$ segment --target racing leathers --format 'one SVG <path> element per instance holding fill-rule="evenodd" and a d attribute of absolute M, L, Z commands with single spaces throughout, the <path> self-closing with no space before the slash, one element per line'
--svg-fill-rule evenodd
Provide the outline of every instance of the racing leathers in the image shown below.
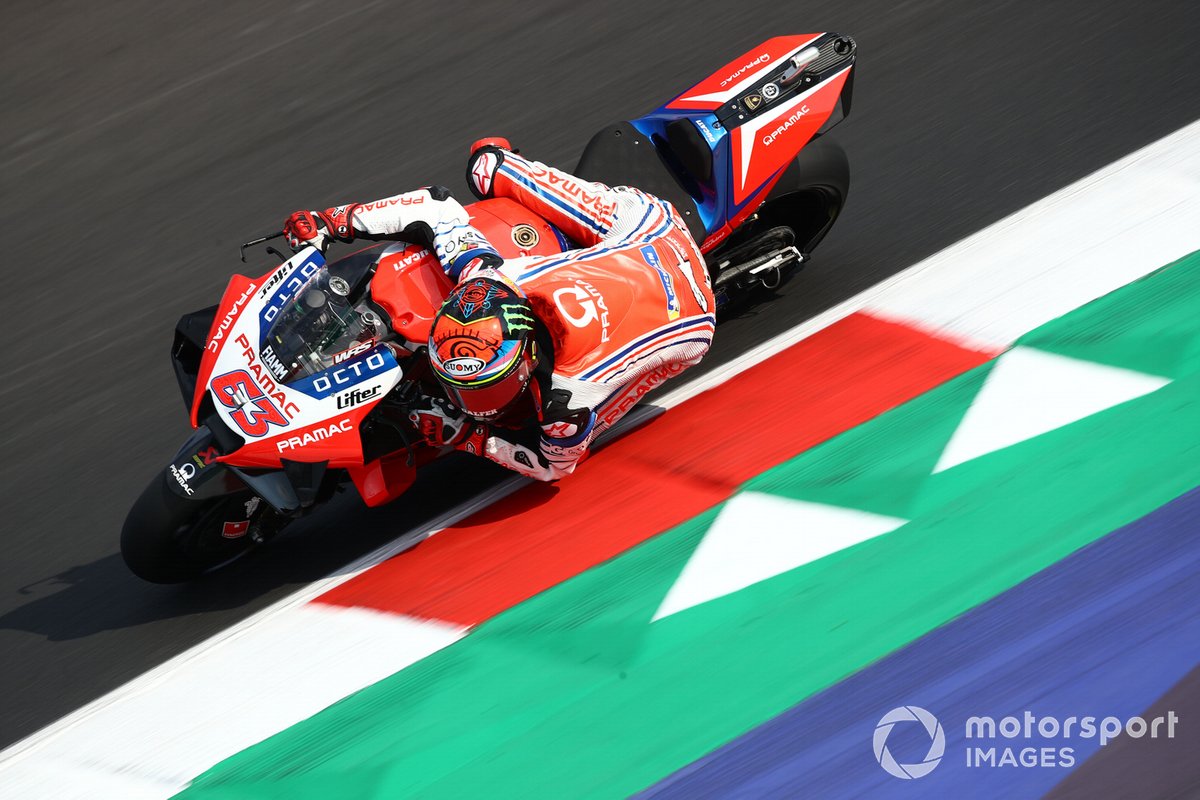
<path fill-rule="evenodd" d="M 714 330 L 714 299 L 704 259 L 677 210 L 667 202 L 634 188 L 591 183 L 493 145 L 475 151 L 467 170 L 471 188 L 480 198 L 509 197 L 538 214 L 581 247 L 553 256 L 531 256 L 502 260 L 494 247 L 470 223 L 470 215 L 444 188 L 431 187 L 368 203 L 328 209 L 321 220 L 338 238 L 397 236 L 431 242 L 449 277 L 461 282 L 492 268 L 522 291 L 543 327 L 541 367 L 535 371 L 534 414 L 521 431 L 482 421 L 455 426 L 442 403 L 435 409 L 456 432 L 454 445 L 538 480 L 554 480 L 572 473 L 596 437 L 623 417 L 645 394 L 700 360 L 709 348 Z"/>

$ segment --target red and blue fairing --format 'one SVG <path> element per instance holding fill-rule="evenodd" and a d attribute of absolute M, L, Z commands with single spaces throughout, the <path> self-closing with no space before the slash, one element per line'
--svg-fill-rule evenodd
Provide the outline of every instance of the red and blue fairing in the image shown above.
<path fill-rule="evenodd" d="M 771 38 L 649 114 L 630 121 L 637 131 L 650 140 L 669 163 L 693 201 L 705 229 L 703 249 L 708 252 L 760 206 L 793 159 L 810 140 L 841 120 L 849 109 L 855 48 L 851 39 L 830 33 Z"/>
<path fill-rule="evenodd" d="M 286 505 L 262 486 L 264 470 L 281 470 L 298 463 L 345 469 L 369 506 L 391 501 L 412 482 L 414 465 L 437 456 L 431 448 L 418 447 L 413 461 L 407 448 L 381 455 L 369 430 L 373 413 L 404 376 L 407 356 L 427 341 L 431 322 L 453 285 L 430 249 L 411 243 L 382 241 L 328 265 L 319 251 L 308 247 L 259 278 L 233 275 L 218 307 L 183 317 L 177 329 L 173 353 L 178 378 L 198 433 L 178 458 L 189 476 L 179 490 L 188 494 L 230 490 L 230 484 L 210 482 L 220 472 L 213 464 L 229 467 L 282 510 Z M 508 199 L 498 198 L 471 205 L 472 220 L 506 258 L 556 254 L 565 248 L 560 234 L 544 220 Z M 336 327 L 307 328 L 306 296 L 332 303 L 344 299 L 330 289 L 337 278 L 345 280 L 345 312 Z M 354 327 L 373 310 L 377 312 L 379 328 Z M 210 453 L 200 467 L 188 465 L 198 453 Z M 212 438 L 219 434 L 221 444 L 219 457 Z M 297 321 L 283 337 L 290 316 Z M 321 357 L 301 365 L 302 356 Z M 303 347 L 281 347 L 288 340 Z"/>

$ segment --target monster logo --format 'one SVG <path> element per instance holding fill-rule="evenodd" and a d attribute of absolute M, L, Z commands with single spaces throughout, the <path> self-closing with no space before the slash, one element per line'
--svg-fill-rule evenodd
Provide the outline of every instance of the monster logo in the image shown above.
<path fill-rule="evenodd" d="M 533 330 L 533 324 L 534 318 L 528 309 L 523 304 L 509 304 L 501 305 L 501 314 L 504 322 L 509 332 L 514 334 Z"/>

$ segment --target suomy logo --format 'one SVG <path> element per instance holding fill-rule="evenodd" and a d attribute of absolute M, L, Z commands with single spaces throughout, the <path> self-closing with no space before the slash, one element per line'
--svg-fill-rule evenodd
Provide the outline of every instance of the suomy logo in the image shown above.
<path fill-rule="evenodd" d="M 768 63 L 771 59 L 771 55 L 764 52 L 721 81 L 720 86 L 722 88 L 734 81 L 748 71 L 761 64 Z"/>
<path fill-rule="evenodd" d="M 483 369 L 485 362 L 479 358 L 469 357 L 460 357 L 443 362 L 442 367 L 446 372 L 452 375 L 463 376 L 473 375 Z"/>

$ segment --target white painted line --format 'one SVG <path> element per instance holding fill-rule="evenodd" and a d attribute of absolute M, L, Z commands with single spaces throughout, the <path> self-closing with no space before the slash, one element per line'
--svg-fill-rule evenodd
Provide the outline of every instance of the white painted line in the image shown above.
<path fill-rule="evenodd" d="M 1196 202 L 1200 195 L 1200 123 L 1195 123 L 999 222 L 755 348 L 718 368 L 665 394 L 641 414 L 656 414 L 707 390 L 855 312 L 866 311 L 996 350 L 1007 346 L 1038 324 L 1079 306 L 1200 247 Z M 8 791 L 13 775 L 67 775 L 46 762 L 29 760 L 45 751 L 57 752 L 57 740 L 66 736 L 105 738 L 118 735 L 109 722 L 123 717 L 123 706 L 173 681 L 196 681 L 187 667 L 208 664 L 206 653 L 231 640 L 270 635 L 279 626 L 274 617 L 291 613 L 311 599 L 517 489 L 525 479 L 512 478 L 418 530 L 410 531 L 346 568 L 279 601 L 0 753 L 0 796 L 39 797 L 35 794 Z M 1094 277 L 1088 268 L 1098 248 L 1082 235 L 1097 235 L 1096 228 L 1081 229 L 1080 237 L 1039 223 L 1045 214 L 1056 213 L 1057 224 L 1077 224 L 1080 216 L 1067 209 L 1075 204 L 1090 209 L 1084 218 L 1106 213 L 1104 252 L 1115 254 Z M 1150 205 L 1127 225 L 1112 225 L 1112 210 L 1130 205 L 1132 194 Z M 129 748 L 124 753 L 126 764 L 156 763 L 152 742 Z M 90 797 L 130 797 L 123 791 L 107 792 L 103 770 L 97 769 Z M 1009 251 L 1002 274 L 990 255 L 1017 240 L 1024 242 L 1016 255 Z M 176 736 L 178 715 L 162 713 L 159 736 Z M 213 724 L 185 735 L 221 737 L 222 726 Z M 337 653 L 344 645 L 332 631 L 322 649 Z M 1169 200 L 1161 202 L 1146 194 L 1156 180 Z M 319 650 L 313 647 L 296 656 L 298 665 L 318 656 Z"/>
<path fill-rule="evenodd" d="M 878 316 L 911 322 L 963 342 L 1005 346 L 1034 329 L 1200 248 L 1200 123 L 1194 123 L 1169 136 L 1016 213 L 937 254 L 889 282 L 892 286 L 872 299 L 863 309 Z"/>
<path fill-rule="evenodd" d="M 1200 248 L 1200 120 L 1003 219 L 723 364 L 701 380 L 679 386 L 656 401 L 667 408 L 711 387 L 858 311 L 897 321 L 984 351 L 1002 351 L 1028 332 Z M 1089 226 L 1087 233 L 1099 235 L 1103 245 L 1084 238 L 1072 223 L 1073 219 L 1104 219 L 1110 226 Z M 1074 202 L 1086 207 L 1089 213 L 1078 216 L 1069 210 Z M 1050 215 L 1062 228 L 1041 224 Z M 1149 187 L 1157 187 L 1164 193 L 1156 198 Z"/>
<path fill-rule="evenodd" d="M 461 639 L 467 629 L 368 610 L 312 604 L 290 607 L 237 636 L 229 636 L 169 670 L 155 670 L 120 689 L 120 699 L 65 727 L 21 755 L 36 754 L 5 763 L 3 797 L 28 798 L 166 798 L 180 791 L 196 775 L 216 763 Z"/>

